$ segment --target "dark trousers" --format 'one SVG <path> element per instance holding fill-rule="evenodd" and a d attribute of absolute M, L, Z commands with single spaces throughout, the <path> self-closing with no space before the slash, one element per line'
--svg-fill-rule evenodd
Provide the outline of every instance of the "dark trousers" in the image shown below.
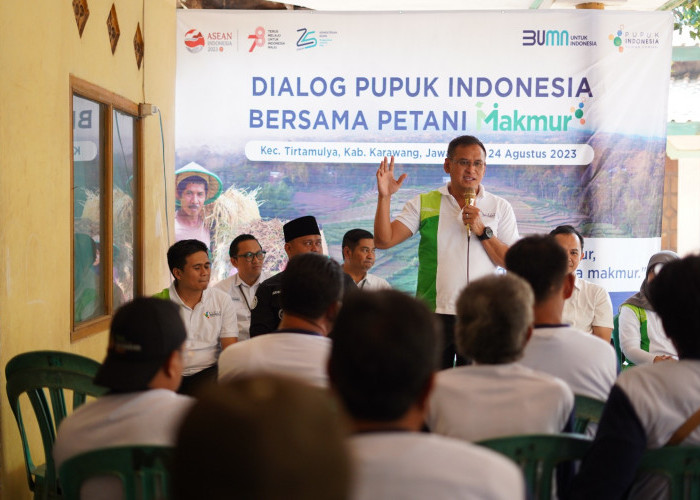
<path fill-rule="evenodd" d="M 196 397 L 200 391 L 209 386 L 217 383 L 218 369 L 218 364 L 216 364 L 192 375 L 182 377 L 182 381 L 177 393 Z"/>
<path fill-rule="evenodd" d="M 440 314 L 436 313 L 436 316 L 439 320 L 442 326 L 443 346 L 442 354 L 440 360 L 440 369 L 452 368 L 455 366 L 461 366 L 469 364 L 467 360 L 461 356 L 456 351 L 455 336 L 454 332 L 455 326 L 455 315 Z"/>

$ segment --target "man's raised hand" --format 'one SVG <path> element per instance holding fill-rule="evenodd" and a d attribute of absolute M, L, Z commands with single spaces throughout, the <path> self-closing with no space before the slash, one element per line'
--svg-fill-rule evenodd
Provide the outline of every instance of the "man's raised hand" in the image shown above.
<path fill-rule="evenodd" d="M 391 156 L 389 161 L 385 156 L 382 162 L 381 162 L 376 174 L 378 191 L 380 197 L 389 197 L 399 190 L 399 189 L 407 176 L 406 172 L 397 179 L 394 178 L 394 156 Z"/>

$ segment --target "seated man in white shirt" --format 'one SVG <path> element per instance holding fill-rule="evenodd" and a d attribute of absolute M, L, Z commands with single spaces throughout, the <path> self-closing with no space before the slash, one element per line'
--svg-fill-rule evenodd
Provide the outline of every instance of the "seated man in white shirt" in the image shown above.
<path fill-rule="evenodd" d="M 172 470 L 174 500 L 272 499 L 283 500 L 347 500 L 351 479 L 350 456 L 347 448 L 345 422 L 327 392 L 294 379 L 267 374 L 242 378 L 211 388 L 204 393 L 184 419 L 178 435 Z"/>
<path fill-rule="evenodd" d="M 375 262 L 375 253 L 376 249 L 372 233 L 360 228 L 347 231 L 343 237 L 342 243 L 343 265 L 344 272 L 352 277 L 358 288 L 364 290 L 374 290 L 391 288 L 391 285 L 385 280 L 368 272 L 373 266 Z"/>
<path fill-rule="evenodd" d="M 613 327 L 613 318 L 612 303 L 608 292 L 600 286 L 582 279 L 582 272 L 576 270 L 582 258 L 584 243 L 582 235 L 571 225 L 562 225 L 549 232 L 568 254 L 569 272 L 575 276 L 574 288 L 571 297 L 566 300 L 563 312 L 563 322 L 585 332 L 599 337 L 610 343 Z"/>
<path fill-rule="evenodd" d="M 269 272 L 262 270 L 266 252 L 255 237 L 249 234 L 240 234 L 230 244 L 229 253 L 231 264 L 238 272 L 216 284 L 215 288 L 222 290 L 230 295 L 236 307 L 238 334 L 239 342 L 250 338 L 249 330 L 250 326 L 251 311 L 255 304 L 255 294 L 260 283 L 271 276 Z"/>
<path fill-rule="evenodd" d="M 568 272 L 567 254 L 552 236 L 530 236 L 515 243 L 506 254 L 506 268 L 526 280 L 531 286 L 535 295 L 534 314 L 534 332 L 526 346 L 520 363 L 533 369 L 546 372 L 567 382 L 574 393 L 605 401 L 617 377 L 617 364 L 615 352 L 611 345 L 599 338 L 562 323 L 562 313 L 565 300 L 571 295 L 574 285 L 574 276 Z"/>
<path fill-rule="evenodd" d="M 217 364 L 220 352 L 237 341 L 236 311 L 230 297 L 222 291 L 214 288 L 208 288 L 210 277 L 210 262 L 205 244 L 197 240 L 191 239 L 178 241 L 170 247 L 167 254 L 168 264 L 174 280 L 170 287 L 159 292 L 155 297 L 172 301 L 178 305 L 180 314 L 187 331 L 187 340 L 185 344 L 185 364 L 182 383 L 179 392 L 185 394 L 195 394 L 203 385 L 216 382 Z"/>
<path fill-rule="evenodd" d="M 354 460 L 355 476 L 352 498 L 356 500 L 390 499 L 415 500 L 523 498 L 525 493 L 523 478 L 515 464 L 494 452 L 457 440 L 419 432 L 422 427 L 432 386 L 439 353 L 439 335 L 433 315 L 422 302 L 398 291 L 382 290 L 348 296 L 339 314 L 332 334 L 333 344 L 328 369 L 332 386 L 349 414 L 354 434 L 349 441 Z"/>
<path fill-rule="evenodd" d="M 474 361 L 473 365 L 440 371 L 436 378 L 436 386 L 431 397 L 427 424 L 433 432 L 470 441 L 477 441 L 510 435 L 540 433 L 558 433 L 572 428 L 573 393 L 564 381 L 546 373 L 536 371 L 517 362 L 522 356 L 525 345 L 532 332 L 534 297 L 530 286 L 521 278 L 512 274 L 482 278 L 473 282 L 462 291 L 457 302 L 457 322 L 455 336 L 458 352 L 466 358 Z"/>
<path fill-rule="evenodd" d="M 670 498 L 669 491 L 663 491 L 664 481 L 655 481 L 659 476 L 635 482 L 637 466 L 646 450 L 678 445 L 700 447 L 700 427 L 693 420 L 700 406 L 700 271 L 700 256 L 696 255 L 666 263 L 649 285 L 649 301 L 661 319 L 664 330 L 677 349 L 680 361 L 655 363 L 624 370 L 612 389 L 603 413 L 593 445 L 586 456 L 574 484 L 573 499 Z"/>
<path fill-rule="evenodd" d="M 192 398 L 174 393 L 180 384 L 183 366 L 183 347 L 186 337 L 186 332 L 175 304 L 155 298 L 138 298 L 117 310 L 111 323 L 109 348 L 105 359 L 95 379 L 95 383 L 110 389 L 110 393 L 80 407 L 60 423 L 53 451 L 57 469 L 68 459 L 82 453 L 106 447 L 130 445 L 174 445 L 179 423 L 194 402 Z M 120 481 L 113 477 L 89 479 L 82 488 L 81 498 L 85 500 L 123 498 Z"/>
<path fill-rule="evenodd" d="M 339 264 L 331 259 L 320 254 L 309 252 L 292 257 L 281 278 L 281 294 L 280 301 L 283 313 L 278 330 L 268 334 L 260 335 L 226 349 L 219 359 L 219 382 L 259 373 L 274 373 L 298 377 L 313 385 L 327 387 L 326 365 L 332 342 L 328 337 L 341 305 L 344 287 L 344 274 Z"/>

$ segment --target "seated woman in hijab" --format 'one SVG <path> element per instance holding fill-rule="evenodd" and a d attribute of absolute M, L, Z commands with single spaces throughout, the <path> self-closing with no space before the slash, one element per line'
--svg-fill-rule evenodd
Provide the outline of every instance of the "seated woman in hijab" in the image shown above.
<path fill-rule="evenodd" d="M 619 335 L 621 350 L 630 365 L 644 365 L 669 360 L 677 361 L 678 357 L 677 351 L 663 329 L 660 319 L 648 299 L 648 288 L 649 284 L 659 272 L 663 265 L 679 258 L 677 254 L 671 251 L 661 251 L 651 257 L 647 266 L 647 274 L 638 293 L 629 298 L 619 307 Z"/>

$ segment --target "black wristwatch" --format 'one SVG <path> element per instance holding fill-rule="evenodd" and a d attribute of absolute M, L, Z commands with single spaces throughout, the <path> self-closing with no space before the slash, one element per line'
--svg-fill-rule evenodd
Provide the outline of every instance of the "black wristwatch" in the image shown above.
<path fill-rule="evenodd" d="M 486 226 L 483 231 L 482 235 L 478 236 L 479 241 L 484 241 L 489 239 L 493 237 L 493 232 L 491 228 L 487 226 Z"/>

